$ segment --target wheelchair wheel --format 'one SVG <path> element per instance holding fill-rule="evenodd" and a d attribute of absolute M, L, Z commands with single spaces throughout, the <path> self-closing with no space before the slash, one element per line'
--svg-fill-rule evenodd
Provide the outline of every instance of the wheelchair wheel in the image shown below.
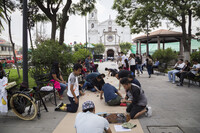
<path fill-rule="evenodd" d="M 10 100 L 10 105 L 12 109 L 12 110 L 20 119 L 27 120 L 33 120 L 37 115 L 38 110 L 36 104 L 35 105 L 35 101 L 32 97 L 32 100 L 28 95 L 21 93 L 17 93 L 13 95 L 12 96 Z"/>

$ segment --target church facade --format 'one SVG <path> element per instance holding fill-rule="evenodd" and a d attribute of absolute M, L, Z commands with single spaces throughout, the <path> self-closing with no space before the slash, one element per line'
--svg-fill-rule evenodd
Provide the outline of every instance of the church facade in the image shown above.
<path fill-rule="evenodd" d="M 104 55 L 103 53 L 104 58 L 112 57 L 116 58 L 118 53 L 120 50 L 119 44 L 125 42 L 131 42 L 131 36 L 130 29 L 128 26 L 124 27 L 119 26 L 114 20 L 112 20 L 110 16 L 108 20 L 99 23 L 97 17 L 97 10 L 95 9 L 89 14 L 88 23 L 88 43 L 90 43 L 95 44 L 100 43 L 104 44 L 105 48 L 105 50 Z"/>

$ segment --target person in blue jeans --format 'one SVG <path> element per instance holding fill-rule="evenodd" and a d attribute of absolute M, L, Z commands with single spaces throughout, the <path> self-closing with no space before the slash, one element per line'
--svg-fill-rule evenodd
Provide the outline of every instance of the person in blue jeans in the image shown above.
<path fill-rule="evenodd" d="M 107 83 L 103 85 L 100 95 L 100 99 L 103 99 L 103 96 L 102 96 L 104 93 L 105 101 L 109 106 L 113 106 L 120 105 L 121 103 L 122 96 L 116 88 L 108 83 Z"/>
<path fill-rule="evenodd" d="M 151 55 L 148 55 L 146 60 L 147 70 L 149 77 L 150 78 L 151 78 L 152 70 L 153 61 Z"/>
<path fill-rule="evenodd" d="M 176 74 L 180 72 L 180 70 L 182 70 L 184 68 L 185 64 L 183 61 L 183 59 L 179 59 L 179 60 L 175 65 L 173 70 L 169 71 L 168 70 L 168 75 L 169 81 L 173 83 L 174 85 L 175 83 Z"/>
<path fill-rule="evenodd" d="M 68 85 L 64 80 L 62 76 L 59 67 L 60 69 L 60 64 L 58 62 L 54 62 L 52 65 L 52 66 L 50 74 L 51 79 L 53 79 L 58 82 L 60 83 L 60 85 L 61 89 L 58 91 L 59 95 L 59 99 L 62 100 L 63 100 L 63 94 Z"/>

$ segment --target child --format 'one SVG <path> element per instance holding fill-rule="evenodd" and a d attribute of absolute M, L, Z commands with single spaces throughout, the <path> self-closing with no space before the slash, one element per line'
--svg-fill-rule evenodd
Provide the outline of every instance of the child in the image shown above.
<path fill-rule="evenodd" d="M 73 68 L 73 72 L 69 75 L 68 82 L 68 93 L 67 91 L 68 98 L 70 102 L 70 104 L 66 104 L 60 103 L 55 109 L 55 111 L 63 111 L 70 112 L 74 113 L 77 112 L 79 104 L 79 88 L 78 77 L 76 76 L 79 76 L 81 72 L 82 68 L 83 67 L 79 64 L 75 64 Z"/>

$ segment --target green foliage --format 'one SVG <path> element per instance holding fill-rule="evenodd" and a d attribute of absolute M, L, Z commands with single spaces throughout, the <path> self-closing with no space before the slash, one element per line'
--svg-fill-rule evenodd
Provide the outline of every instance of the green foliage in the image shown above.
<path fill-rule="evenodd" d="M 176 59 L 177 59 L 178 55 L 178 54 L 174 52 L 171 48 L 166 48 L 168 49 L 162 50 L 163 49 L 157 50 L 155 51 L 152 56 L 155 61 L 155 59 L 159 60 L 160 63 L 164 63 L 168 64 L 171 60 Z"/>
<path fill-rule="evenodd" d="M 200 49 L 199 47 L 199 51 L 195 52 L 194 51 L 191 55 L 191 61 L 195 59 L 196 60 L 197 60 L 199 64 L 200 62 Z"/>
<path fill-rule="evenodd" d="M 121 49 L 122 52 L 126 54 L 128 53 L 128 52 L 131 48 L 132 44 L 128 42 L 124 42 L 126 43 L 120 43 L 119 45 Z"/>
<path fill-rule="evenodd" d="M 22 77 L 18 78 L 17 70 L 15 69 L 5 69 L 6 72 L 10 71 L 9 77 L 8 78 L 9 82 L 16 81 L 16 82 L 18 85 L 23 82 L 23 76 L 20 76 Z M 28 77 L 29 87 L 31 88 L 35 86 L 36 86 L 35 80 L 31 77 L 31 73 L 29 71 Z M 23 75 L 23 73 L 21 72 L 23 72 L 21 68 L 20 71 L 20 75 Z"/>
<path fill-rule="evenodd" d="M 104 53 L 105 49 L 105 46 L 102 44 L 94 44 L 94 46 L 93 50 L 95 55 L 99 55 Z"/>
<path fill-rule="evenodd" d="M 92 54 L 89 50 L 85 49 L 80 49 L 74 53 L 73 56 L 73 63 L 75 63 L 79 60 L 85 60 L 85 59 L 89 54 L 91 58 L 92 56 Z"/>
<path fill-rule="evenodd" d="M 63 73 L 67 74 L 72 61 L 72 59 L 71 48 L 66 46 L 67 45 L 59 45 L 59 43 L 57 41 L 47 40 L 36 46 L 38 47 L 32 51 L 32 63 L 35 69 L 31 72 L 33 72 L 33 74 L 38 73 L 38 74 L 45 73 L 49 73 L 53 62 L 56 61 L 60 63 L 60 66 Z"/>
<path fill-rule="evenodd" d="M 84 45 L 76 44 L 74 46 L 74 50 L 77 51 L 80 49 L 83 49 L 84 47 Z"/>

